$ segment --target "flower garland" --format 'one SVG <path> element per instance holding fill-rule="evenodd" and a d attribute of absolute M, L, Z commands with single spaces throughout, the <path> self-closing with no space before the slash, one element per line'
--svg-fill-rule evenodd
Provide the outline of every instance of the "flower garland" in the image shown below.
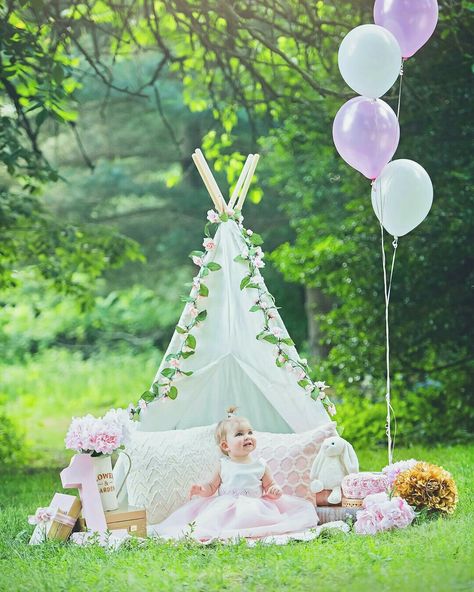
<path fill-rule="evenodd" d="M 173 383 L 175 379 L 183 375 L 190 376 L 193 372 L 181 370 L 181 360 L 187 358 L 195 353 L 197 344 L 195 336 L 189 331 L 207 318 L 207 310 L 198 311 L 197 302 L 198 297 L 208 297 L 209 290 L 202 280 L 209 272 L 218 271 L 222 267 L 214 262 L 205 263 L 209 253 L 215 249 L 216 244 L 210 232 L 211 228 L 229 220 L 236 222 L 246 246 L 234 261 L 248 264 L 248 272 L 240 282 L 240 289 L 256 289 L 258 295 L 249 312 L 262 312 L 264 317 L 264 328 L 255 338 L 275 345 L 275 362 L 278 367 L 286 367 L 289 371 L 297 374 L 298 384 L 315 400 L 321 401 L 330 415 L 336 414 L 336 408 L 325 392 L 328 387 L 323 381 L 314 381 L 309 377 L 310 369 L 305 359 L 295 359 L 289 350 L 294 344 L 290 337 L 278 326 L 270 327 L 270 322 L 276 318 L 276 307 L 274 298 L 264 285 L 264 281 L 258 270 L 265 266 L 264 255 L 261 246 L 263 240 L 260 235 L 243 227 L 243 217 L 240 211 L 228 208 L 220 214 L 211 209 L 207 213 L 207 222 L 204 231 L 205 237 L 203 241 L 204 251 L 194 251 L 189 254 L 193 261 L 200 269 L 198 275 L 193 278 L 192 288 L 189 296 L 181 298 L 187 305 L 186 311 L 192 320 L 183 327 L 178 324 L 175 331 L 183 336 L 180 348 L 177 352 L 168 354 L 165 361 L 170 363 L 160 371 L 160 378 L 154 382 L 151 388 L 143 393 L 136 407 L 130 406 L 131 416 L 137 415 L 152 401 L 159 398 L 175 399 L 178 395 L 178 389 Z"/>
<path fill-rule="evenodd" d="M 240 288 L 258 290 L 254 305 L 250 308 L 250 312 L 262 311 L 264 319 L 263 329 L 255 338 L 266 341 L 275 346 L 275 362 L 278 367 L 286 367 L 288 371 L 297 373 L 298 385 L 302 388 L 315 400 L 321 401 L 331 416 L 337 412 L 335 406 L 325 392 L 329 386 L 323 381 L 313 381 L 310 376 L 310 370 L 306 359 L 295 359 L 289 349 L 295 345 L 292 339 L 278 326 L 271 327 L 270 323 L 276 316 L 277 307 L 273 295 L 269 292 L 259 271 L 265 266 L 264 253 L 261 247 L 263 240 L 261 236 L 250 229 L 245 229 L 243 225 L 243 218 L 240 212 L 228 211 L 229 218 L 236 222 L 246 246 L 240 254 L 234 258 L 234 261 L 248 264 L 248 272 L 241 281 Z"/>
<path fill-rule="evenodd" d="M 219 215 L 211 209 L 207 214 L 208 221 L 206 225 L 203 243 L 204 251 L 192 251 L 189 256 L 195 265 L 199 266 L 199 271 L 190 285 L 191 289 L 189 296 L 184 296 L 180 299 L 187 303 L 183 314 L 190 317 L 190 321 L 182 326 L 178 324 L 175 328 L 176 332 L 183 336 L 179 350 L 167 355 L 165 361 L 169 363 L 160 372 L 160 377 L 154 381 L 150 389 L 142 393 L 137 405 L 129 407 L 131 416 L 138 416 L 142 410 L 146 409 L 147 405 L 156 399 L 163 398 L 175 399 L 178 395 L 178 390 L 173 381 L 182 376 L 191 376 L 194 372 L 181 370 L 181 361 L 191 356 L 195 353 L 197 345 L 196 337 L 190 332 L 193 328 L 205 321 L 207 317 L 207 310 L 198 310 L 197 303 L 199 298 L 206 298 L 209 294 L 209 289 L 203 280 L 209 273 L 222 269 L 219 263 L 207 261 L 209 253 L 215 249 L 216 245 L 208 230 L 209 224 L 229 220 L 225 213 Z"/>

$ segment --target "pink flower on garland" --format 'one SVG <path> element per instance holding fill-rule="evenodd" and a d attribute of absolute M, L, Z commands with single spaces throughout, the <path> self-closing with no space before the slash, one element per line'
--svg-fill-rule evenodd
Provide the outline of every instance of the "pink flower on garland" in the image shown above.
<path fill-rule="evenodd" d="M 254 260 L 254 264 L 257 269 L 261 269 L 261 268 L 265 267 L 265 263 L 261 258 L 257 257 Z"/>
<path fill-rule="evenodd" d="M 179 369 L 180 367 L 180 360 L 176 358 L 172 358 L 169 363 L 171 367 L 176 368 L 174 369 Z"/>
<path fill-rule="evenodd" d="M 203 259 L 202 258 L 197 256 L 193 256 L 192 259 L 192 260 L 197 266 L 202 267 L 203 263 Z"/>
<path fill-rule="evenodd" d="M 336 407 L 332 404 L 330 404 L 327 408 L 329 415 L 334 416 L 336 413 Z"/>
<path fill-rule="evenodd" d="M 216 244 L 213 238 L 205 238 L 203 241 L 203 245 L 206 250 L 206 251 L 210 251 L 216 248 Z"/>
<path fill-rule="evenodd" d="M 218 223 L 220 220 L 219 215 L 212 209 L 207 212 L 207 219 L 212 223 Z"/>
<path fill-rule="evenodd" d="M 283 330 L 279 327 L 273 327 L 270 331 L 275 337 L 280 338 L 283 336 Z"/>
<path fill-rule="evenodd" d="M 142 411 L 146 409 L 147 407 L 147 403 L 144 399 L 140 399 L 138 402 L 138 406 Z"/>
<path fill-rule="evenodd" d="M 191 317 L 195 318 L 197 317 L 199 313 L 198 309 L 194 306 L 191 306 L 188 311 L 191 316 Z"/>

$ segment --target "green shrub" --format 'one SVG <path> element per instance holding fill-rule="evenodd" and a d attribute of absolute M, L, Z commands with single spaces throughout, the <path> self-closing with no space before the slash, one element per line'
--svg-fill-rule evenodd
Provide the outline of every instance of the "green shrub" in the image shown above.
<path fill-rule="evenodd" d="M 23 436 L 19 430 L 18 426 L 0 409 L 0 467 L 24 464 L 27 462 L 26 453 L 26 448 Z"/>

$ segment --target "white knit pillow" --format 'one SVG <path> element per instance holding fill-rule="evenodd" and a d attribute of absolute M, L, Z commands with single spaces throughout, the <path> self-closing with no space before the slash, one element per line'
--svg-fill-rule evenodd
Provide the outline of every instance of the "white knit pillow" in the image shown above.
<path fill-rule="evenodd" d="M 149 525 L 159 523 L 180 506 L 187 502 L 190 488 L 193 483 L 204 483 L 209 480 L 217 469 L 221 454 L 215 442 L 214 435 L 216 424 L 208 426 L 161 432 L 136 432 L 126 451 L 131 459 L 131 469 L 127 480 L 128 500 L 131 505 L 146 508 Z M 325 438 L 335 434 L 335 423 L 330 423 L 313 430 L 299 434 L 279 434 L 264 432 L 256 432 L 257 449 L 254 455 L 265 459 L 272 470 L 276 481 L 283 489 L 285 493 L 313 499 L 309 489 L 309 472 L 321 443 Z"/>

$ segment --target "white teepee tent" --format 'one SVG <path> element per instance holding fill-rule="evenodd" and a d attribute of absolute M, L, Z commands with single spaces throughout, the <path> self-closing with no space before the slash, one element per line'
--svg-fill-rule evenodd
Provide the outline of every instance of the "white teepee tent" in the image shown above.
<path fill-rule="evenodd" d="M 140 430 L 151 431 L 188 428 L 217 422 L 223 417 L 226 407 L 237 404 L 240 414 L 250 418 L 255 429 L 274 432 L 300 432 L 327 423 L 329 419 L 323 403 L 332 411 L 333 407 L 324 393 L 325 383 L 312 383 L 306 361 L 300 359 L 260 273 L 263 262 L 259 236 L 243 228 L 240 212 L 258 160 L 258 155 L 249 155 L 230 201 L 227 205 L 202 154 L 198 149 L 193 157 L 217 210 L 208 212 L 209 226 L 217 226 L 216 234 L 205 239 L 205 251 L 192 254 L 199 271 L 193 282 L 192 290 L 149 393 L 143 395 L 148 405 L 140 407 Z"/>

